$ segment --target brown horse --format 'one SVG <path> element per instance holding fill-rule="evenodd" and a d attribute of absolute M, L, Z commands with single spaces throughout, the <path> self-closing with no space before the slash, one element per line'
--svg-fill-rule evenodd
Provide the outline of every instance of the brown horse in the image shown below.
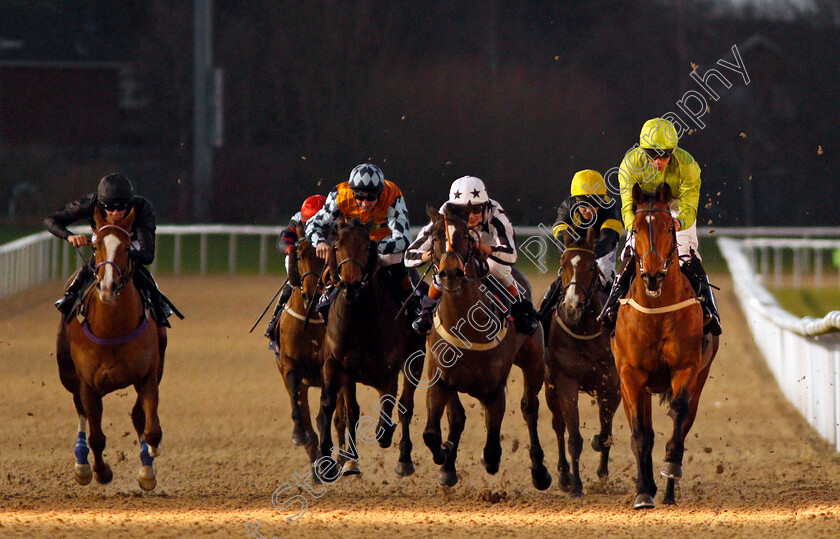
<path fill-rule="evenodd" d="M 157 485 L 152 459 L 160 454 L 161 430 L 158 417 L 158 386 L 162 376 L 166 343 L 166 328 L 156 328 L 154 322 L 150 322 L 141 297 L 132 280 L 134 266 L 128 255 L 131 227 L 135 218 L 133 209 L 120 221 L 107 220 L 98 208 L 94 215 L 97 228 L 94 244 L 96 284 L 89 289 L 83 303 L 83 314 L 66 322 L 62 318 L 57 337 L 57 359 L 62 385 L 71 392 L 79 418 L 75 473 L 76 481 L 83 485 L 89 484 L 92 474 L 99 483 L 108 483 L 113 477 L 112 469 L 101 457 L 107 440 L 101 427 L 103 395 L 133 384 L 138 395 L 130 416 L 139 439 L 141 465 L 138 480 L 141 489 L 151 490 Z M 88 424 L 90 429 L 89 443 L 94 455 L 92 473 L 87 458 L 89 453 L 86 437 Z"/>
<path fill-rule="evenodd" d="M 675 504 L 674 485 L 680 479 L 685 440 L 695 419 L 700 396 L 718 347 L 718 338 L 703 334 L 703 311 L 689 281 L 679 269 L 675 226 L 668 207 L 671 197 L 671 188 L 663 182 L 652 195 L 646 193 L 637 185 L 633 186 L 635 245 L 635 254 L 630 263 L 636 264 L 637 279 L 632 283 L 627 299 L 622 299 L 611 344 L 621 381 L 621 393 L 631 432 L 632 447 L 638 467 L 634 505 L 636 509 L 653 507 L 657 488 L 654 480 L 652 460 L 654 437 L 651 414 L 651 393 L 659 393 L 670 403 L 668 415 L 673 419 L 673 433 L 666 446 L 665 464 L 661 474 L 668 479 L 663 503 Z"/>
<path fill-rule="evenodd" d="M 552 412 L 553 426 L 557 436 L 559 456 L 558 466 L 561 487 L 575 497 L 583 496 L 579 468 L 579 460 L 583 444 L 580 430 L 578 394 L 583 391 L 596 396 L 599 409 L 601 431 L 591 439 L 592 448 L 602 454 L 597 474 L 603 481 L 609 474 L 609 454 L 612 443 L 612 428 L 613 418 L 621 399 L 619 378 L 610 348 L 609 335 L 602 332 L 597 318 L 603 304 L 599 288 L 600 274 L 593 249 L 597 232 L 591 227 L 586 237 L 575 241 L 567 231 L 564 241 L 566 248 L 561 257 L 561 275 L 564 293 L 556 308 L 550 330 L 547 363 L 546 400 Z M 563 447 L 565 429 L 569 433 L 568 448 L 571 459 L 571 471 Z"/>
<path fill-rule="evenodd" d="M 551 476 L 543 463 L 543 453 L 537 431 L 539 402 L 537 398 L 545 377 L 544 340 L 541 326 L 533 336 L 520 335 L 513 324 L 507 324 L 508 313 L 502 311 L 481 280 L 487 276 L 486 263 L 479 257 L 475 241 L 465 221 L 472 208 L 469 204 L 464 212 L 447 207 L 445 217 L 429 206 L 427 212 L 434 223 L 432 230 L 433 243 L 432 261 L 440 278 L 442 294 L 434 327 L 427 339 L 426 359 L 428 367 L 427 422 L 423 436 L 436 464 L 441 465 L 437 481 L 440 486 L 453 487 L 458 481 L 455 465 L 460 438 L 467 418 L 458 392 L 466 393 L 479 400 L 484 408 L 487 435 L 482 461 L 487 473 L 494 474 L 498 471 L 501 457 L 500 431 L 506 404 L 506 386 L 511 367 L 515 364 L 523 370 L 524 386 L 521 409 L 529 430 L 532 483 L 538 490 L 545 490 L 550 486 Z M 514 276 L 526 297 L 530 298 L 530 286 L 522 273 L 514 268 Z M 445 408 L 450 426 L 448 440 L 443 444 L 440 423 Z"/>
<path fill-rule="evenodd" d="M 375 438 L 383 449 L 390 446 L 396 425 L 391 419 L 393 408 L 397 404 L 402 434 L 396 473 L 401 476 L 412 475 L 415 469 L 411 456 L 410 422 L 413 414 L 415 386 L 403 371 L 403 389 L 398 403 L 396 399 L 399 377 L 404 365 L 415 381 L 419 380 L 422 370 L 422 361 L 406 361 L 422 350 L 423 338 L 411 331 L 405 314 L 395 317 L 401 307 L 379 269 L 378 244 L 370 239 L 371 221 L 365 224 L 354 218 L 347 223 L 340 223 L 338 236 L 328 258 L 331 276 L 339 292 L 329 311 L 324 360 L 322 372 L 324 384 L 317 421 L 321 438 L 320 451 L 326 464 L 321 470 L 321 479 L 331 482 L 337 473 L 328 471 L 335 466 L 331 456 L 330 420 L 336 408 L 338 394 L 342 394 L 346 410 L 351 452 L 343 470 L 357 472 L 357 430 L 360 411 L 356 396 L 356 382 L 375 388 L 380 396 L 378 408 L 379 421 L 374 434 L 367 427 L 362 430 L 363 441 L 370 442 Z"/>
<path fill-rule="evenodd" d="M 299 224 L 297 233 L 300 239 L 289 253 L 289 285 L 293 287 L 293 291 L 279 320 L 274 340 L 279 344 L 275 352 L 277 364 L 291 401 L 293 427 L 292 444 L 305 447 L 311 463 L 315 462 L 318 456 L 318 437 L 312 425 L 308 396 L 309 387 L 323 387 L 321 372 L 323 361 L 322 351 L 326 329 L 316 312 L 312 317 L 312 305 L 317 299 L 321 276 L 325 267 L 325 261 L 317 257 L 315 249 L 305 237 Z M 339 446 L 344 448 L 345 415 L 343 401 L 339 401 L 335 416 L 335 426 L 338 433 Z M 313 475 L 313 481 L 318 482 L 317 475 Z"/>

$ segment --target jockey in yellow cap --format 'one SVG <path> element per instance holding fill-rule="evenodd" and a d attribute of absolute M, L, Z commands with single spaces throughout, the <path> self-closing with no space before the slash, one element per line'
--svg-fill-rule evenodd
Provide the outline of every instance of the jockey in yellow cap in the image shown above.
<path fill-rule="evenodd" d="M 634 218 L 632 188 L 637 183 L 645 192 L 653 192 L 660 183 L 667 183 L 674 194 L 670 209 L 674 221 L 680 266 L 702 299 L 704 311 L 708 320 L 705 330 L 717 335 L 722 332 L 714 296 L 697 249 L 698 245 L 696 221 L 701 185 L 699 165 L 689 153 L 678 146 L 678 133 L 673 123 L 664 118 L 654 118 L 646 122 L 641 130 L 639 145 L 626 154 L 619 168 L 619 179 L 621 187 L 622 213 L 624 225 L 630 234 L 621 259 L 627 259 L 632 256 L 634 244 L 633 227 Z M 626 294 L 635 271 L 635 264 L 628 264 L 617 281 L 601 316 L 605 324 L 610 328 L 614 322 L 619 298 Z"/>

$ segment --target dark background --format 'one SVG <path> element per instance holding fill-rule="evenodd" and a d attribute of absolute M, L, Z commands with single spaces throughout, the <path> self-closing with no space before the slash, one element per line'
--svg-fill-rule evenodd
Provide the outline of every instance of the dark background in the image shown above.
<path fill-rule="evenodd" d="M 567 194 L 573 172 L 590 167 L 605 173 L 636 142 L 644 120 L 673 111 L 696 130 L 679 141 L 702 165 L 701 225 L 840 225 L 840 217 L 830 202 L 838 198 L 840 91 L 840 9 L 834 1 L 771 1 L 732 8 L 725 1 L 611 1 L 571 2 L 482 0 L 401 2 L 320 0 L 305 1 L 214 1 L 214 63 L 224 70 L 224 146 L 215 150 L 210 213 L 214 222 L 283 224 L 307 195 L 327 192 L 359 162 L 374 161 L 403 189 L 413 225 L 423 224 L 425 203 L 441 204 L 452 180 L 468 173 L 481 178 L 519 225 L 553 221 L 555 205 Z M 99 178 L 110 171 L 124 171 L 158 210 L 158 221 L 192 222 L 193 4 L 187 1 L 5 0 L 0 1 L 0 214 L 8 221 L 37 221 L 72 198 L 93 190 Z M 687 91 L 701 89 L 689 76 L 694 68 L 701 76 L 714 67 L 733 84 L 729 90 L 713 79 L 720 100 L 711 101 L 701 130 L 675 105 Z M 747 86 L 739 74 L 715 65 L 720 58 L 733 63 L 732 46 L 737 46 L 751 81 Z"/>

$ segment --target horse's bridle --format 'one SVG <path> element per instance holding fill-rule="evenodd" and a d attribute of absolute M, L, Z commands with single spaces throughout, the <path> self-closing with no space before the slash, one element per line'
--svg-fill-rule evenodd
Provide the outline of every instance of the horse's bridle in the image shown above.
<path fill-rule="evenodd" d="M 592 280 L 590 284 L 587 288 L 580 287 L 584 292 L 585 297 L 584 300 L 584 308 L 588 305 L 599 279 L 598 270 L 597 266 Z M 594 250 L 578 247 L 565 247 L 564 253 L 572 251 L 576 251 L 583 252 L 594 255 Z M 564 295 L 570 286 L 579 284 L 575 281 L 572 281 L 564 285 L 562 290 Z"/>
<path fill-rule="evenodd" d="M 476 241 L 472 234 L 472 231 L 464 220 L 458 217 L 450 218 L 445 216 L 437 222 L 443 222 L 445 227 L 448 222 L 459 222 L 463 223 L 469 232 L 467 236 L 468 246 L 467 255 L 465 259 L 462 255 L 452 249 L 451 238 L 449 237 L 448 226 L 446 229 L 447 243 L 446 250 L 444 256 L 455 256 L 464 274 L 464 280 L 468 282 L 484 280 L 490 272 L 489 266 L 485 257 L 475 255 L 479 252 L 476 247 Z M 440 273 L 439 266 L 441 258 L 436 261 L 434 245 L 436 236 L 432 235 L 431 238 L 432 243 L 430 249 L 432 256 L 431 260 L 435 276 Z M 474 262 L 480 273 L 477 277 L 468 277 L 466 271 L 472 261 Z"/>
<path fill-rule="evenodd" d="M 637 259 L 641 273 L 642 264 L 643 260 L 650 254 L 654 254 L 660 258 L 663 262 L 663 272 L 666 274 L 670 266 L 676 257 L 674 255 L 677 250 L 676 230 L 673 224 L 673 219 L 669 230 L 673 241 L 671 250 L 665 258 L 656 250 L 653 240 L 654 233 L 653 228 L 653 224 L 652 219 L 648 221 L 649 229 L 649 234 L 651 247 L 643 256 L 639 256 L 637 251 Z M 663 208 L 654 208 L 651 203 L 651 207 L 645 208 L 637 208 L 634 214 L 645 213 L 663 212 L 668 214 L 669 218 L 671 217 L 670 210 Z"/>
<path fill-rule="evenodd" d="M 130 281 L 134 271 L 134 266 L 129 256 L 125 271 L 114 262 L 109 260 L 97 263 L 93 269 L 97 282 L 100 282 L 98 275 L 99 268 L 106 265 L 110 265 L 117 273 L 119 278 L 119 282 L 114 291 L 115 294 L 119 294 L 120 292 Z M 115 230 L 120 232 L 126 236 L 130 244 L 131 238 L 130 233 L 122 227 L 111 224 L 101 226 L 97 231 L 97 238 L 101 237 L 101 232 L 107 230 Z"/>
<path fill-rule="evenodd" d="M 348 257 L 337 263 L 335 268 L 337 274 L 334 278 L 334 283 L 336 284 L 341 281 L 341 274 L 340 270 L 343 265 L 348 262 L 357 264 L 360 268 L 362 272 L 362 278 L 360 282 L 360 287 L 364 287 L 369 281 L 376 267 L 376 263 L 378 262 L 378 257 L 369 256 L 368 262 L 364 263 L 354 257 Z M 337 240 L 332 244 L 333 257 L 337 256 Z M 374 257 L 373 261 L 369 259 Z M 302 282 L 303 277 L 301 277 Z"/>

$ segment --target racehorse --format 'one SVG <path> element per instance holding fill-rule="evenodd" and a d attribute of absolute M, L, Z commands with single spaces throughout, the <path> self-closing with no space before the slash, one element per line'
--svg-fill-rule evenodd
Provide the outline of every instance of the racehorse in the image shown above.
<path fill-rule="evenodd" d="M 466 393 L 479 400 L 484 408 L 487 435 L 482 461 L 487 473 L 494 474 L 499 470 L 501 455 L 500 432 L 506 404 L 506 386 L 511 367 L 515 364 L 523 370 L 524 391 L 520 407 L 529 429 L 532 482 L 537 489 L 544 490 L 551 485 L 551 476 L 543 463 L 544 456 L 537 430 L 539 402 L 537 398 L 545 377 L 544 340 L 541 326 L 532 337 L 519 333 L 513 324 L 507 325 L 507 312 L 499 308 L 498 303 L 481 280 L 488 275 L 487 262 L 478 255 L 476 242 L 466 220 L 472 208 L 470 203 L 464 209 L 448 205 L 443 216 L 434 208 L 428 205 L 427 212 L 433 223 L 432 263 L 440 278 L 442 293 L 433 329 L 427 338 L 426 359 L 430 387 L 427 394 L 427 422 L 423 436 L 436 464 L 441 465 L 437 481 L 440 486 L 452 488 L 458 481 L 455 465 L 460 438 L 467 418 L 458 393 Z M 523 274 L 514 268 L 513 273 L 526 298 L 530 298 L 530 286 Z M 440 423 L 445 408 L 450 426 L 448 440 L 443 444 Z"/>
<path fill-rule="evenodd" d="M 90 483 L 92 474 L 99 483 L 109 483 L 114 474 L 101 455 L 107 442 L 101 426 L 103 396 L 132 384 L 137 392 L 137 399 L 131 413 L 132 421 L 139 440 L 141 467 L 138 477 L 139 487 L 150 491 L 157 485 L 153 459 L 160 454 L 161 430 L 158 415 L 158 386 L 162 377 L 166 344 L 166 328 L 156 328 L 133 281 L 134 263 L 129 257 L 130 231 L 135 218 L 133 208 L 120 220 L 107 219 L 98 208 L 93 216 L 97 227 L 94 241 L 96 281 L 83 300 L 82 314 L 66 322 L 62 317 L 57 336 L 57 359 L 62 385 L 73 394 L 73 399 L 79 418 L 77 443 L 75 447 L 76 463 L 74 469 L 77 482 L 83 485 Z M 93 452 L 93 468 L 88 461 L 89 448 L 86 437 L 89 425 L 89 445 Z"/>
<path fill-rule="evenodd" d="M 422 350 L 423 338 L 411 331 L 405 314 L 396 315 L 401 307 L 388 286 L 399 286 L 385 281 L 384 272 L 379 271 L 378 244 L 369 238 L 373 220 L 363 224 L 355 217 L 348 222 L 340 221 L 338 235 L 328 256 L 331 279 L 339 291 L 329 311 L 322 374 L 324 384 L 317 421 L 320 435 L 320 452 L 329 464 L 321 469 L 327 481 L 332 463 L 331 451 L 330 420 L 336 408 L 338 394 L 342 392 L 346 410 L 351 456 L 344 464 L 344 470 L 358 473 L 357 428 L 359 421 L 359 407 L 356 397 L 356 382 L 376 388 L 380 396 L 378 408 L 379 420 L 373 435 L 367 427 L 360 431 L 363 441 L 372 442 L 374 437 L 382 448 L 390 447 L 396 425 L 391 418 L 393 407 L 397 403 L 402 435 L 396 473 L 401 476 L 412 475 L 415 470 L 411 455 L 410 423 L 413 414 L 415 385 L 404 370 L 409 371 L 415 381 L 422 375 L 422 361 L 411 361 L 406 366 L 407 359 Z M 398 403 L 396 397 L 401 370 L 403 373 L 403 387 Z"/>
<path fill-rule="evenodd" d="M 312 306 L 317 300 L 321 277 L 326 262 L 317 256 L 315 249 L 304 236 L 302 226 L 298 224 L 298 240 L 289 253 L 289 285 L 293 286 L 293 291 L 276 327 L 277 334 L 273 338 L 278 345 L 275 351 L 277 364 L 291 401 L 293 426 L 292 441 L 294 445 L 305 447 L 311 463 L 315 463 L 318 456 L 318 437 L 312 426 L 308 397 L 309 387 L 323 387 L 321 372 L 323 361 L 322 352 L 326 328 L 316 312 L 312 317 Z M 339 447 L 345 448 L 345 416 L 343 403 L 340 399 L 335 416 L 335 425 L 338 435 Z M 313 481 L 318 482 L 318 475 L 313 473 Z"/>
<path fill-rule="evenodd" d="M 654 437 L 651 414 L 651 393 L 663 394 L 663 401 L 669 402 L 669 415 L 673 420 L 673 433 L 666 446 L 665 463 L 661 473 L 668 480 L 663 504 L 675 504 L 674 485 L 680 478 L 686 438 L 695 419 L 700 396 L 719 344 L 718 337 L 703 333 L 703 313 L 697 297 L 689 281 L 679 269 L 675 226 L 668 205 L 672 197 L 670 187 L 662 182 L 653 194 L 646 194 L 638 184 L 633 186 L 635 250 L 631 263 L 636 264 L 637 279 L 632 283 L 628 297 L 622 299 L 611 344 L 621 381 L 621 393 L 631 432 L 632 449 L 637 461 L 638 470 L 634 508 L 652 508 L 657 488 L 654 480 L 652 460 Z"/>
<path fill-rule="evenodd" d="M 575 239 L 567 232 L 564 239 L 565 249 L 561 257 L 561 277 L 563 285 L 563 295 L 552 318 L 547 358 L 546 401 L 552 412 L 553 426 L 557 436 L 559 456 L 558 469 L 562 488 L 575 497 L 583 496 L 579 468 L 579 459 L 583 444 L 580 429 L 578 395 L 581 390 L 597 397 L 601 430 L 591 441 L 592 448 L 602 454 L 597 474 L 603 481 L 609 474 L 609 454 L 612 443 L 612 428 L 613 418 L 621 399 L 619 378 L 611 351 L 609 335 L 603 332 L 597 318 L 603 304 L 599 288 L 600 274 L 593 249 L 597 231 L 590 227 L 586 237 Z M 571 471 L 563 447 L 565 430 L 569 432 L 568 448 L 571 461 Z"/>

